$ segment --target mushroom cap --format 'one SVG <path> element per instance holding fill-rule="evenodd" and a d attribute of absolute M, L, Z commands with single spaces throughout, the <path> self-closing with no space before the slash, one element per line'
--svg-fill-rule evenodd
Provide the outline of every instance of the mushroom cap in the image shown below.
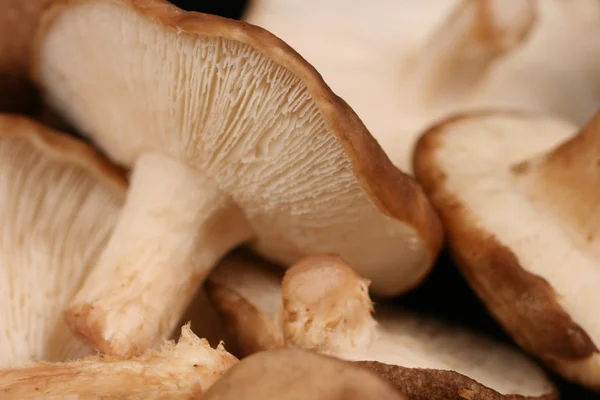
<path fill-rule="evenodd" d="M 63 320 L 63 311 L 67 302 L 77 289 L 110 235 L 125 195 L 126 182 L 121 172 L 86 145 L 21 116 L 0 114 L 0 224 L 3 230 L 0 239 L 0 367 L 9 367 L 37 360 L 60 361 L 86 354 L 90 351 L 72 335 Z"/>
<path fill-rule="evenodd" d="M 216 399 L 221 400 L 299 400 L 303 399 L 324 400 L 361 400 L 365 399 L 388 400 L 401 400 L 405 398 L 392 386 L 366 369 L 335 359 L 296 349 L 278 349 L 259 353 L 246 358 L 226 373 L 201 399 L 206 400 Z"/>
<path fill-rule="evenodd" d="M 262 255 L 287 266 L 309 253 L 336 252 L 352 262 L 358 270 L 373 281 L 373 289 L 384 295 L 395 295 L 419 283 L 431 267 L 441 245 L 442 231 L 432 208 L 417 184 L 393 165 L 350 107 L 332 92 L 315 69 L 286 44 L 263 29 L 241 22 L 198 13 L 185 12 L 163 0 L 65 0 L 56 2 L 45 14 L 37 38 L 35 75 L 52 104 L 120 164 L 131 167 L 142 153 L 159 153 L 206 175 L 243 210 L 256 234 L 251 246 Z"/>
<path fill-rule="evenodd" d="M 5 400 L 35 398 L 61 399 L 65 398 L 82 400 L 104 398 L 128 400 L 163 400 L 189 398 L 197 398 L 203 393 L 228 370 L 238 362 L 237 358 L 230 354 L 220 345 L 213 349 L 206 340 L 198 338 L 187 325 L 181 328 L 181 335 L 177 343 L 169 341 L 163 343 L 160 349 L 148 350 L 141 355 L 131 359 L 103 356 L 92 356 L 79 360 L 61 363 L 38 363 L 10 369 L 0 370 L 0 397 Z"/>
<path fill-rule="evenodd" d="M 48 4 L 51 0 L 0 0 L 0 48 L 0 112 L 32 111 L 37 102 L 37 95 L 27 73 L 30 61 L 30 47 L 41 10 Z"/>
<path fill-rule="evenodd" d="M 415 155 L 415 171 L 442 215 L 452 253 L 463 274 L 496 318 L 521 346 L 546 361 L 565 376 L 600 390 L 600 359 L 596 345 L 600 340 L 600 322 L 594 311 L 600 297 L 600 276 L 597 265 L 597 239 L 569 225 L 534 191 L 531 183 L 519 177 L 525 172 L 522 163 L 539 157 L 575 135 L 577 127 L 560 119 L 528 113 L 492 111 L 454 116 L 442 121 L 424 134 L 417 144 Z M 553 201 L 567 200 L 572 195 L 566 187 L 561 194 L 555 190 Z"/>
<path fill-rule="evenodd" d="M 281 269 L 242 251 L 236 251 L 227 255 L 211 274 L 206 284 L 207 294 L 213 307 L 221 317 L 226 332 L 227 342 L 238 351 L 241 356 L 246 356 L 263 350 L 280 348 L 284 345 L 283 336 L 279 323 L 282 306 L 281 287 L 282 274 Z"/>
<path fill-rule="evenodd" d="M 280 347 L 293 347 L 312 350 L 364 365 L 381 374 L 393 383 L 407 396 L 432 400 L 445 400 L 452 393 L 480 399 L 512 399 L 518 396 L 524 399 L 557 399 L 557 393 L 541 368 L 515 349 L 465 328 L 384 304 L 378 304 L 375 308 L 376 325 L 362 314 L 372 309 L 362 278 L 338 257 L 324 255 L 306 258 L 286 271 L 282 286 L 276 287 L 271 283 L 278 275 L 275 270 L 266 269 L 258 261 L 244 258 L 240 254 L 226 258 L 210 277 L 209 293 L 217 310 L 222 313 L 225 323 L 235 329 L 240 348 L 247 353 Z M 339 300 L 335 307 L 329 307 L 335 299 Z M 363 321 L 363 329 L 357 327 L 359 321 Z M 370 339 L 364 332 L 370 330 L 372 334 Z M 238 277 L 245 273 L 243 281 Z M 365 297 L 370 304 L 364 305 Z"/>
<path fill-rule="evenodd" d="M 600 99 L 599 59 L 591 55 L 600 53 L 600 36 L 598 32 L 600 13 L 597 0 L 536 0 L 537 16 L 531 32 L 519 47 L 493 64 L 483 80 L 465 98 L 452 98 L 432 106 L 417 100 L 424 89 L 414 82 L 411 72 L 430 35 L 461 0 L 379 0 L 367 2 L 291 0 L 252 0 L 244 19 L 271 31 L 288 43 L 317 68 L 334 91 L 348 102 L 382 146 L 394 164 L 406 172 L 412 172 L 412 153 L 419 134 L 436 120 L 448 114 L 464 110 L 502 107 L 511 109 L 516 107 L 560 116 L 582 124 L 595 112 Z M 526 6 L 524 1 L 515 1 L 516 12 Z M 524 13 L 513 16 L 509 21 L 523 17 Z M 481 1 L 463 2 L 474 4 Z M 501 0 L 495 3 L 508 3 Z"/>

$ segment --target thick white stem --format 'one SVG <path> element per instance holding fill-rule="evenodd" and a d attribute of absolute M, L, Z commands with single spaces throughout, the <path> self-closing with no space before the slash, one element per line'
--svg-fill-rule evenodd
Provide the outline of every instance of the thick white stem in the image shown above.
<path fill-rule="evenodd" d="M 227 252 L 252 237 L 252 231 L 243 214 L 212 181 L 201 173 L 164 156 L 156 154 L 144 154 L 136 162 L 126 203 L 114 232 L 98 263 L 68 308 L 66 315 L 70 327 L 90 340 L 104 353 L 126 357 L 138 354 L 169 336 L 195 293 L 217 261 Z"/>
<path fill-rule="evenodd" d="M 376 338 L 376 323 L 372 316 L 373 306 L 368 293 L 369 281 L 361 277 L 338 257 L 333 255 L 306 257 L 287 271 L 282 282 L 282 292 L 283 304 L 280 321 L 286 346 L 314 350 L 321 353 L 344 358 L 348 355 L 368 348 Z"/>
<path fill-rule="evenodd" d="M 492 64 L 501 57 L 525 42 L 536 21 L 537 7 L 536 0 L 461 0 L 460 4 L 454 9 L 452 13 L 433 34 L 423 50 L 421 50 L 415 69 L 414 82 L 419 85 L 424 101 L 433 102 L 464 96 L 480 82 Z"/>

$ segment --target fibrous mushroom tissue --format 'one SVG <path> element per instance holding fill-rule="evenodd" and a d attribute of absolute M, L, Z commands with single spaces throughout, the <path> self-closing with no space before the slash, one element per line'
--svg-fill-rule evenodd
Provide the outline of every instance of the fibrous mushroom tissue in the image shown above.
<path fill-rule="evenodd" d="M 0 400 L 9 399 L 391 400 L 544 400 L 600 398 L 600 319 L 595 311 L 600 299 L 600 151 L 600 3 L 596 0 L 345 0 L 249 0 L 240 20 L 203 12 L 201 3 L 183 9 L 165 0 L 0 0 Z"/>

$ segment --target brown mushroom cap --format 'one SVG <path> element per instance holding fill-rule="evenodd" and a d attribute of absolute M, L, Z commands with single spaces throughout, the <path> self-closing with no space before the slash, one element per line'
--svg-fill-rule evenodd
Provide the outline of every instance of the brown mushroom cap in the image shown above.
<path fill-rule="evenodd" d="M 259 254 L 287 266 L 309 253 L 333 251 L 352 261 L 356 268 L 373 281 L 374 290 L 383 295 L 396 295 L 418 284 L 429 271 L 441 245 L 442 233 L 436 215 L 416 182 L 395 168 L 352 110 L 329 89 L 316 70 L 287 45 L 263 29 L 245 23 L 197 13 L 185 12 L 163 0 L 62 0 L 47 10 L 38 34 L 35 74 L 50 102 L 118 162 L 133 169 L 130 191 L 122 217 L 96 269 L 74 300 L 69 310 L 69 322 L 108 354 L 133 354 L 168 334 L 196 288 L 223 254 L 247 241 Z"/>
<path fill-rule="evenodd" d="M 80 360 L 61 363 L 38 363 L 10 369 L 0 370 L 0 397 L 4 400 L 20 400 L 33 398 L 90 400 L 95 399 L 150 400 L 155 399 L 168 400 L 197 398 L 203 393 L 228 370 L 239 361 L 220 345 L 214 350 L 207 341 L 196 336 L 188 326 L 183 326 L 178 343 L 165 342 L 159 350 L 149 350 L 140 356 L 132 359 L 122 359 L 114 357 L 91 356 Z"/>
<path fill-rule="evenodd" d="M 359 363 L 372 369 L 388 379 L 410 398 L 434 400 L 453 398 L 494 399 L 557 399 L 557 393 L 543 371 L 525 356 L 512 348 L 458 326 L 381 304 L 377 304 L 375 318 L 370 315 L 373 309 L 367 290 L 368 283 L 338 257 L 325 255 L 305 258 L 287 271 L 280 287 L 275 287 L 271 282 L 279 275 L 265 268 L 257 261 L 248 260 L 237 255 L 226 258 L 210 277 L 209 293 L 232 333 L 236 333 L 239 347 L 247 353 L 280 347 L 290 347 L 307 349 Z M 241 273 L 246 277 L 242 282 L 238 277 Z"/>
<path fill-rule="evenodd" d="M 0 224 L 2 231 L 0 240 L 0 367 L 10 367 L 34 361 L 61 361 L 89 353 L 89 349 L 74 337 L 63 320 L 64 307 L 76 292 L 110 236 L 125 197 L 126 182 L 122 173 L 84 144 L 21 116 L 0 114 Z"/>
<path fill-rule="evenodd" d="M 598 228 L 600 220 L 597 178 L 600 149 L 600 119 L 597 115 L 578 135 L 576 126 L 546 116 L 498 111 L 471 115 L 461 115 L 443 121 L 422 135 L 415 152 L 415 171 L 442 215 L 449 237 L 449 244 L 462 272 L 493 314 L 521 346 L 542 359 L 568 378 L 600 390 L 600 357 L 596 346 L 600 341 L 600 322 L 594 311 L 600 299 L 600 271 L 598 267 Z"/>
<path fill-rule="evenodd" d="M 244 359 L 229 371 L 203 396 L 201 400 L 364 400 L 368 399 L 379 400 L 401 400 L 405 398 L 389 384 L 367 370 L 339 360 L 296 349 L 282 349 L 259 353 Z"/>
<path fill-rule="evenodd" d="M 29 79 L 28 73 L 30 61 L 30 47 L 41 10 L 48 4 L 51 0 L 0 0 L 0 49 L 0 112 L 28 112 L 33 111 L 38 102 L 36 92 Z"/>

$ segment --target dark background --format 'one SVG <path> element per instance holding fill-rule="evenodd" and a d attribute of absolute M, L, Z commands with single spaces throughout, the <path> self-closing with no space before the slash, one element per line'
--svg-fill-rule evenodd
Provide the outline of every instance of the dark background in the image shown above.
<path fill-rule="evenodd" d="M 459 274 L 448 255 L 444 253 L 441 256 L 433 273 L 423 286 L 397 300 L 399 304 L 423 313 L 436 315 L 437 317 L 464 324 L 506 342 L 513 343 L 510 339 L 490 316 L 484 307 Z M 235 0 L 212 0 L 208 1 L 198 0 L 172 0 L 171 2 L 184 9 L 192 11 L 198 11 L 236 19 L 241 19 L 249 1 Z M 588 392 L 553 375 L 561 391 L 561 399 L 572 400 L 600 400 L 600 395 Z"/>
<path fill-rule="evenodd" d="M 179 7 L 189 11 L 197 11 L 206 13 L 219 15 L 225 17 L 237 19 L 241 19 L 244 11 L 249 1 L 243 0 L 171 0 L 169 1 Z"/>

